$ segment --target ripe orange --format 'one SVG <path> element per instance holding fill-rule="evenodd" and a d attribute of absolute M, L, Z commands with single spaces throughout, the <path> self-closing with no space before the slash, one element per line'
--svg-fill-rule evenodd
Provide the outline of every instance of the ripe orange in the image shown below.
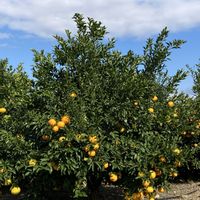
<path fill-rule="evenodd" d="M 59 121 L 57 124 L 58 127 L 60 128 L 64 128 L 65 124 L 63 121 Z"/>
<path fill-rule="evenodd" d="M 98 139 L 97 140 L 97 136 L 89 136 L 89 141 L 94 144 L 95 143 L 97 143 Z"/>
<path fill-rule="evenodd" d="M 89 144 L 88 146 L 87 144 L 84 148 L 84 151 L 87 152 L 90 150 Z"/>
<path fill-rule="evenodd" d="M 99 143 L 98 143 L 93 146 L 94 150 L 98 150 L 100 147 Z"/>
<path fill-rule="evenodd" d="M 109 178 L 111 182 L 116 182 L 118 179 L 118 177 L 116 173 L 111 172 L 109 175 Z"/>
<path fill-rule="evenodd" d="M 177 148 L 176 148 L 172 151 L 177 155 L 179 155 L 181 152 L 181 150 Z"/>
<path fill-rule="evenodd" d="M 66 138 L 64 136 L 60 136 L 62 137 L 59 137 L 59 142 L 63 142 Z"/>
<path fill-rule="evenodd" d="M 21 192 L 21 188 L 19 186 L 15 186 L 11 188 L 11 194 L 13 195 L 17 195 Z"/>
<path fill-rule="evenodd" d="M 150 172 L 150 176 L 149 174 L 150 179 L 155 179 L 156 177 L 156 172 L 152 170 L 148 171 Z"/>
<path fill-rule="evenodd" d="M 157 100 L 158 102 L 158 97 L 157 96 L 153 96 L 152 101 L 156 102 Z"/>
<path fill-rule="evenodd" d="M 165 191 L 166 190 L 162 187 L 159 187 L 158 190 L 160 193 L 164 193 Z"/>
<path fill-rule="evenodd" d="M 55 133 L 59 131 L 59 127 L 58 126 L 54 126 L 52 129 L 54 133 L 55 131 Z"/>
<path fill-rule="evenodd" d="M 96 155 L 96 151 L 92 150 L 93 151 L 88 151 L 88 155 L 91 157 L 94 157 Z"/>
<path fill-rule="evenodd" d="M 105 162 L 103 166 L 105 170 L 106 169 L 109 167 L 109 163 L 107 161 L 106 164 Z"/>
<path fill-rule="evenodd" d="M 174 107 L 174 102 L 172 101 L 170 101 L 167 103 L 168 107 Z"/>
<path fill-rule="evenodd" d="M 73 92 L 70 93 L 70 97 L 74 98 L 77 97 L 77 93 L 73 91 Z"/>
<path fill-rule="evenodd" d="M 146 189 L 147 193 L 153 193 L 154 192 L 154 188 L 152 186 L 148 186 Z"/>
<path fill-rule="evenodd" d="M 36 159 L 30 159 L 29 161 L 29 165 L 30 167 L 34 167 L 36 165 L 37 161 Z"/>
<path fill-rule="evenodd" d="M 70 124 L 70 116 L 66 115 L 64 115 L 63 117 L 62 115 L 61 121 L 65 123 L 66 125 Z"/>
<path fill-rule="evenodd" d="M 150 185 L 150 181 L 149 180 L 145 180 L 144 182 L 143 180 L 143 185 L 144 187 L 148 187 Z"/>
<path fill-rule="evenodd" d="M 50 120 L 49 118 L 48 124 L 51 126 L 55 126 L 56 124 L 56 120 L 52 118 Z"/>
<path fill-rule="evenodd" d="M 177 177 L 178 175 L 178 173 L 176 172 L 172 172 L 172 177 Z"/>
<path fill-rule="evenodd" d="M 144 192 L 137 192 L 133 193 L 133 194 L 131 199 L 134 200 L 142 200 L 144 196 L 143 193 Z"/>
<path fill-rule="evenodd" d="M 1 109 L 0 107 L 0 113 L 5 113 L 6 112 L 6 108 L 2 107 Z"/>
<path fill-rule="evenodd" d="M 149 113 L 154 113 L 154 108 L 148 108 Z"/>

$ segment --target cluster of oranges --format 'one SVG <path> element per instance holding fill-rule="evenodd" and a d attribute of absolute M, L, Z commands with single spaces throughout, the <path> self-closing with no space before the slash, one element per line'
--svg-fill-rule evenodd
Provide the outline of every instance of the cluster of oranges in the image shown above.
<path fill-rule="evenodd" d="M 12 185 L 12 180 L 9 178 L 5 180 L 5 182 L 4 182 L 4 186 L 9 186 L 12 185 L 10 189 L 10 191 L 12 195 L 15 195 L 15 196 L 17 195 L 20 194 L 21 191 L 21 188 L 18 186 L 17 185 Z"/>
<path fill-rule="evenodd" d="M 53 132 L 55 132 L 55 133 L 59 131 L 60 129 L 65 127 L 65 125 L 69 125 L 70 123 L 70 117 L 67 115 L 63 115 L 65 116 L 62 116 L 61 120 L 57 122 L 54 118 L 49 119 L 48 123 L 52 128 Z"/>
<path fill-rule="evenodd" d="M 156 193 L 156 189 L 153 187 L 152 182 L 151 180 L 155 179 L 158 175 L 159 176 L 156 171 L 152 170 L 150 170 L 148 174 L 148 178 L 143 180 L 142 183 L 142 188 L 137 192 L 135 192 L 132 194 L 131 195 L 127 193 L 125 195 L 125 199 L 128 200 L 140 200 L 144 199 L 144 196 L 148 198 L 150 200 L 155 200 Z M 138 178 L 144 178 L 145 176 L 146 175 L 142 172 L 138 172 Z M 162 193 L 166 191 L 165 190 L 164 188 L 160 186 L 157 190 L 157 191 Z"/>
<path fill-rule="evenodd" d="M 98 142 L 99 140 L 97 136 L 95 135 L 90 135 L 88 139 L 90 143 L 91 144 L 89 144 L 84 147 L 84 151 L 87 152 L 88 156 L 90 157 L 94 157 L 96 156 L 96 152 L 99 150 L 100 146 L 100 144 Z M 92 145 L 92 150 L 91 148 Z M 85 159 L 86 161 L 86 158 Z"/>
<path fill-rule="evenodd" d="M 171 108 L 175 106 L 174 102 L 172 101 L 168 101 L 167 104 L 168 107 Z M 157 96 L 153 96 L 151 100 L 154 102 L 157 102 L 158 101 L 158 97 Z M 154 109 L 155 108 L 152 107 L 148 108 L 149 113 L 154 113 Z"/>

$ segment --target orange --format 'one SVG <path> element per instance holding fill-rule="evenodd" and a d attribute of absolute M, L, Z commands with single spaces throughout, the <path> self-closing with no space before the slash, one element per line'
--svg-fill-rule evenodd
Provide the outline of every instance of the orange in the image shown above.
<path fill-rule="evenodd" d="M 144 181 L 143 180 L 143 185 L 144 187 L 148 187 L 150 185 L 150 181 L 148 180 Z"/>
<path fill-rule="evenodd" d="M 8 186 L 12 184 L 12 180 L 10 179 L 6 179 L 4 183 L 5 186 Z"/>
<path fill-rule="evenodd" d="M 99 143 L 98 143 L 94 145 L 94 150 L 98 150 L 100 147 Z"/>
<path fill-rule="evenodd" d="M 172 151 L 177 155 L 179 155 L 181 152 L 181 150 L 177 148 L 176 148 Z"/>
<path fill-rule="evenodd" d="M 108 162 L 104 163 L 104 167 L 103 165 L 104 169 L 107 169 L 109 167 L 109 163 Z"/>
<path fill-rule="evenodd" d="M 53 132 L 58 132 L 59 131 L 59 127 L 57 126 L 55 126 L 52 128 Z"/>
<path fill-rule="evenodd" d="M 32 159 L 29 160 L 29 165 L 30 167 L 34 167 L 36 165 L 37 161 L 38 160 Z"/>
<path fill-rule="evenodd" d="M 67 125 L 68 124 L 70 124 L 70 117 L 68 115 L 64 115 L 63 117 L 62 115 L 61 121 L 63 122 Z"/>
<path fill-rule="evenodd" d="M 70 95 L 70 97 L 74 97 L 73 98 L 77 97 L 77 93 L 75 92 L 71 92 Z"/>
<path fill-rule="evenodd" d="M 59 121 L 57 124 L 57 125 L 59 128 L 63 128 L 65 125 L 66 124 L 62 121 Z"/>
<path fill-rule="evenodd" d="M 170 101 L 167 103 L 168 107 L 174 107 L 174 102 L 172 101 Z"/>
<path fill-rule="evenodd" d="M 94 144 L 95 143 L 98 141 L 97 136 L 89 136 L 89 141 Z"/>
<path fill-rule="evenodd" d="M 146 189 L 147 193 L 153 193 L 154 192 L 154 188 L 152 186 L 148 186 Z"/>
<path fill-rule="evenodd" d="M 84 151 L 87 152 L 88 152 L 90 148 L 89 145 L 87 145 L 84 147 Z"/>
<path fill-rule="evenodd" d="M 52 118 L 50 120 L 49 118 L 48 124 L 51 126 L 55 126 L 56 124 L 56 120 Z"/>
<path fill-rule="evenodd" d="M 144 196 L 142 192 L 135 192 L 134 194 L 133 192 L 132 199 L 133 200 L 142 200 Z"/>
<path fill-rule="evenodd" d="M 116 182 L 118 179 L 118 177 L 116 173 L 111 172 L 109 175 L 109 178 L 111 182 Z"/>
<path fill-rule="evenodd" d="M 11 188 L 11 194 L 13 195 L 17 195 L 21 192 L 21 188 L 19 186 L 15 186 Z"/>
<path fill-rule="evenodd" d="M 156 172 L 152 170 L 150 170 L 150 176 L 149 174 L 150 179 L 155 179 L 156 177 Z"/>
<path fill-rule="evenodd" d="M 66 138 L 64 136 L 60 136 L 62 137 L 59 137 L 59 142 L 63 142 Z"/>
<path fill-rule="evenodd" d="M 160 193 L 164 193 L 165 191 L 163 187 L 159 187 L 158 190 Z"/>
<path fill-rule="evenodd" d="M 5 113 L 6 112 L 6 108 L 2 107 L 1 109 L 0 107 L 0 113 Z"/>
<path fill-rule="evenodd" d="M 148 108 L 149 113 L 154 113 L 154 109 L 152 108 Z"/>
<path fill-rule="evenodd" d="M 156 102 L 157 100 L 158 102 L 158 97 L 157 96 L 153 96 L 152 101 Z"/>
<path fill-rule="evenodd" d="M 93 151 L 89 151 L 88 154 L 90 157 L 94 157 L 96 155 L 96 151 L 92 150 Z"/>

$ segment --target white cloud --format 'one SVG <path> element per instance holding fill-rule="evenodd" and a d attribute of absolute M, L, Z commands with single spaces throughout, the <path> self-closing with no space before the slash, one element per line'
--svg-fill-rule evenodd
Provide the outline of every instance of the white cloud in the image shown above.
<path fill-rule="evenodd" d="M 11 36 L 9 33 L 0 32 L 0 39 L 9 39 Z"/>
<path fill-rule="evenodd" d="M 178 31 L 187 29 L 192 27 L 196 27 L 200 25 L 200 0 L 55 0 L 22 0 L 1 0 L 0 9 L 0 27 L 7 26 L 12 29 L 24 31 L 29 34 L 33 34 L 44 37 L 48 37 L 56 33 L 61 34 L 65 28 L 72 30 L 74 30 L 75 25 L 72 19 L 75 12 L 83 13 L 85 17 L 92 17 L 97 20 L 100 20 L 106 26 L 108 31 L 114 36 L 122 36 L 145 37 L 159 32 L 163 27 L 168 26 L 171 31 Z"/>

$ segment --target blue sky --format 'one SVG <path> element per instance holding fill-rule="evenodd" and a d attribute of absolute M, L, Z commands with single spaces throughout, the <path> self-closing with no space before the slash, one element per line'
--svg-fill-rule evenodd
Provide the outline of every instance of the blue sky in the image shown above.
<path fill-rule="evenodd" d="M 24 63 L 24 68 L 30 75 L 31 73 L 33 55 L 30 49 L 34 48 L 38 50 L 43 49 L 50 53 L 55 42 L 52 35 L 56 34 L 63 35 L 64 29 L 70 29 L 73 33 L 75 30 L 75 25 L 72 19 L 74 13 L 78 12 L 82 14 L 86 17 L 91 17 L 102 22 L 106 26 L 109 33 L 108 37 L 116 37 L 116 48 L 124 53 L 131 49 L 136 53 L 141 54 L 147 38 L 155 37 L 166 25 L 170 31 L 169 40 L 174 39 L 182 39 L 188 42 L 183 45 L 181 49 L 174 50 L 171 57 L 171 61 L 167 63 L 170 74 L 174 74 L 178 68 L 185 68 L 186 64 L 193 68 L 199 62 L 200 54 L 200 41 L 199 37 L 200 33 L 200 0 L 94 0 L 55 0 L 22 0 L 1 0 L 0 9 L 0 58 L 8 58 L 10 64 L 15 67 L 20 63 Z M 192 85 L 192 79 L 190 76 L 180 84 L 180 89 L 190 94 Z"/>

